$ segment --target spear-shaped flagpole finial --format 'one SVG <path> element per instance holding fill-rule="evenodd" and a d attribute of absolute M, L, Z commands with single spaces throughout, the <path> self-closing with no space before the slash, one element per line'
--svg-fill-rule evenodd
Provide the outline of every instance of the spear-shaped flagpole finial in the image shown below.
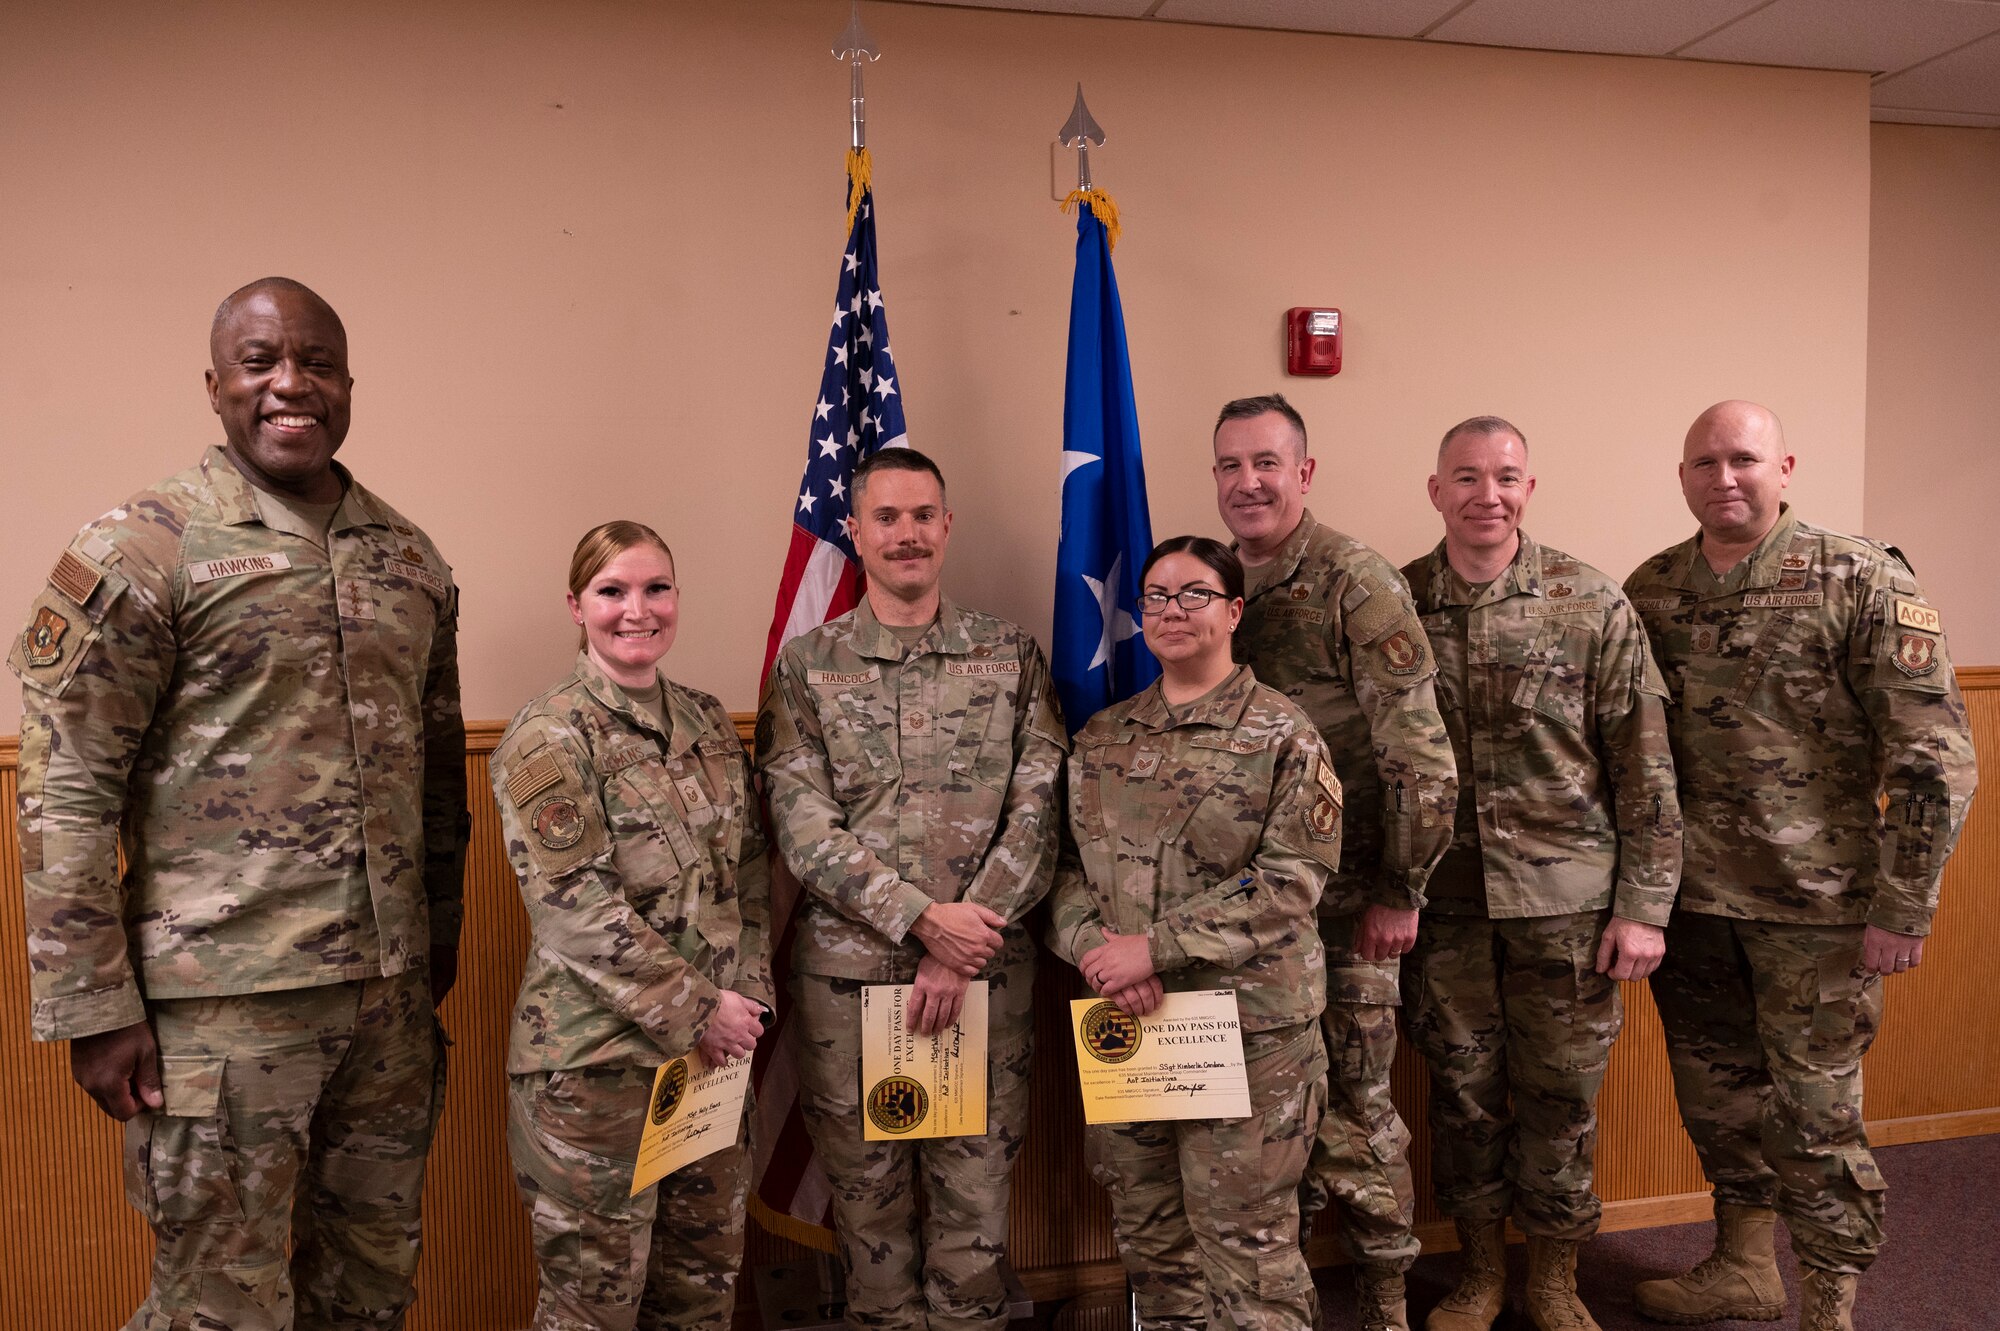
<path fill-rule="evenodd" d="M 1103 147 L 1107 137 L 1089 113 L 1079 81 L 1073 107 L 1069 117 L 1059 132 L 1059 143 L 1078 149 L 1078 189 L 1086 191 L 1093 189 L 1089 159 L 1089 147 L 1094 146 Z"/>
<path fill-rule="evenodd" d="M 865 147 L 865 99 L 863 83 L 863 59 L 879 60 L 881 52 L 861 23 L 858 10 L 858 0 L 852 5 L 850 23 L 836 39 L 832 53 L 836 59 L 851 62 L 851 107 L 852 149 L 859 150 Z"/>

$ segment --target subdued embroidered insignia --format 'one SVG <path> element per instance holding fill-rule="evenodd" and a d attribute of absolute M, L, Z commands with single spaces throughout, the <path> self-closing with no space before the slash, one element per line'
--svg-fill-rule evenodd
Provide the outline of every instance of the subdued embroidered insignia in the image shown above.
<path fill-rule="evenodd" d="M 1896 666 L 1906 674 L 1916 678 L 1930 674 L 1936 668 L 1936 639 L 1922 633 L 1906 632 L 1901 635 L 1893 659 Z"/>
<path fill-rule="evenodd" d="M 756 756 L 760 762 L 771 754 L 775 738 L 776 724 L 774 717 L 767 711 L 760 714 L 756 725 L 754 739 Z"/>
<path fill-rule="evenodd" d="M 674 783 L 689 811 L 695 811 L 709 807 L 709 800 L 698 778 L 688 777 Z"/>
<path fill-rule="evenodd" d="M 1719 644 L 1719 629 L 1712 625 L 1696 625 L 1691 632 L 1691 649 L 1695 654 L 1706 655 L 1715 654 Z"/>
<path fill-rule="evenodd" d="M 913 709 L 901 715 L 901 729 L 904 734 L 919 735 L 928 734 L 931 729 L 932 717 L 928 711 L 921 709 Z"/>
<path fill-rule="evenodd" d="M 1265 613 L 1265 618 L 1273 622 L 1293 621 L 1316 625 L 1323 624 L 1326 618 L 1326 611 L 1320 607 L 1278 604 L 1270 607 Z"/>
<path fill-rule="evenodd" d="M 1679 608 L 1682 599 L 1676 595 L 1669 597 L 1633 597 L 1630 602 L 1636 610 L 1643 613 L 1652 612 L 1669 612 Z"/>
<path fill-rule="evenodd" d="M 947 675 L 965 677 L 1006 676 L 1018 676 L 1021 672 L 1021 663 L 1018 659 L 1010 660 L 990 660 L 986 659 L 965 661 L 946 659 Z M 989 657 L 992 649 L 986 649 Z"/>
<path fill-rule="evenodd" d="M 38 607 L 34 620 L 23 634 L 23 651 L 28 664 L 33 667 L 40 668 L 55 664 L 62 656 L 61 643 L 69 627 L 69 620 L 48 606 Z"/>
<path fill-rule="evenodd" d="M 517 808 L 525 807 L 532 798 L 556 783 L 561 777 L 561 765 L 552 752 L 542 751 L 510 774 L 507 783 L 509 796 Z"/>
<path fill-rule="evenodd" d="M 545 799 L 535 810 L 531 821 L 538 837 L 545 847 L 556 850 L 565 849 L 580 841 L 584 833 L 584 825 L 580 809 L 575 800 L 565 795 L 556 795 Z"/>
<path fill-rule="evenodd" d="M 1413 674 L 1422 666 L 1423 654 L 1416 646 L 1407 630 L 1397 630 L 1382 641 L 1381 648 L 1388 670 L 1395 674 Z"/>
<path fill-rule="evenodd" d="M 385 562 L 385 569 L 390 573 L 421 585 L 440 597 L 447 595 L 447 580 L 420 563 L 388 558 Z"/>
<path fill-rule="evenodd" d="M 1807 574 L 1803 571 L 1787 571 L 1782 573 L 1778 587 L 1778 591 L 1798 591 L 1805 588 L 1807 581 Z"/>
<path fill-rule="evenodd" d="M 814 686 L 833 685 L 852 685 L 876 682 L 880 677 L 880 668 L 872 666 L 862 671 L 846 672 L 812 669 L 807 670 L 807 683 Z"/>
<path fill-rule="evenodd" d="M 201 584 L 220 579 L 285 570 L 291 567 L 289 556 L 280 550 L 197 562 L 188 566 L 188 577 L 192 583 Z"/>
<path fill-rule="evenodd" d="M 357 620 L 373 620 L 377 617 L 374 598 L 366 586 L 354 580 L 337 578 L 335 587 L 337 608 L 340 618 Z"/>
<path fill-rule="evenodd" d="M 1289 595 L 1292 601 L 1303 601 L 1309 599 L 1312 593 L 1312 588 L 1310 584 L 1295 584 L 1290 588 Z"/>
<path fill-rule="evenodd" d="M 84 607 L 102 580 L 102 572 L 73 550 L 65 549 L 48 576 L 49 585 L 67 599 L 79 607 Z"/>
<path fill-rule="evenodd" d="M 979 659 L 988 659 L 994 655 L 994 648 L 986 644 L 974 645 L 971 651 L 972 656 Z"/>
<path fill-rule="evenodd" d="M 928 1094 L 921 1084 L 907 1076 L 893 1075 L 877 1083 L 867 1097 L 867 1111 L 870 1121 L 882 1131 L 898 1135 L 911 1131 L 923 1122 L 928 1113 Z"/>
<path fill-rule="evenodd" d="M 1130 776 L 1144 778 L 1153 776 L 1158 770 L 1162 756 L 1159 751 L 1145 750 L 1136 755 L 1130 769 Z"/>
<path fill-rule="evenodd" d="M 1318 840 L 1332 840 L 1339 829 L 1340 807 L 1329 794 L 1322 790 L 1317 795 L 1307 817 L 1308 833 Z"/>
<path fill-rule="evenodd" d="M 398 552 L 404 561 L 421 566 L 426 564 L 423 552 L 412 544 L 407 544 Z"/>
<path fill-rule="evenodd" d="M 1787 553 L 1781 561 L 1781 569 L 1788 571 L 1802 571 L 1809 568 L 1811 563 L 1810 557 L 1803 553 Z"/>
<path fill-rule="evenodd" d="M 1547 589 L 1546 596 L 1550 599 L 1563 599 L 1574 595 L 1575 591 L 1574 587 L 1566 583 L 1556 582 Z"/>
<path fill-rule="evenodd" d="M 1747 608 L 1786 608 L 1818 606 L 1824 604 L 1824 592 L 1781 591 L 1768 593 L 1754 593 L 1743 595 L 1742 604 Z"/>
<path fill-rule="evenodd" d="M 1325 792 L 1336 800 L 1341 798 L 1341 788 L 1336 774 L 1331 764 L 1323 759 L 1318 762 L 1315 774 L 1316 781 Z"/>
<path fill-rule="evenodd" d="M 1921 603 L 1897 597 L 1895 603 L 1896 622 L 1901 626 L 1931 633 L 1942 632 L 1941 617 L 1937 610 Z"/>

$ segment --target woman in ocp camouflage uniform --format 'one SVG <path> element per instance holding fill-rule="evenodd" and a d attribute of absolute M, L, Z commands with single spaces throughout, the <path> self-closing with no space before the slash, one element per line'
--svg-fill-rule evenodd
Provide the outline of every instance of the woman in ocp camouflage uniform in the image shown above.
<path fill-rule="evenodd" d="M 1339 856 L 1339 787 L 1316 730 L 1298 707 L 1231 661 L 1231 635 L 1243 612 L 1243 569 L 1227 547 L 1206 538 L 1178 537 L 1156 546 L 1142 573 L 1144 635 L 1165 674 L 1151 688 L 1096 715 L 1076 737 L 1068 768 L 1072 837 L 1054 888 L 1050 944 L 1096 991 L 1137 1017 L 1156 1009 L 1166 991 L 1235 989 L 1252 1110 L 1248 1119 L 1161 1121 L 1086 1128 L 1092 1173 L 1110 1192 L 1119 1247 L 1146 1328 L 1308 1328 L 1316 1321 L 1316 1299 L 1299 1244 L 1297 1190 L 1325 1102 L 1327 1058 L 1317 1019 L 1324 1004 L 1325 966 L 1314 910 Z"/>
<path fill-rule="evenodd" d="M 749 1149 L 741 1138 L 632 1197 L 629 1187 L 657 1067 L 696 1052 L 711 1066 L 751 1054 L 770 1008 L 766 846 L 748 784 L 747 757 L 719 701 L 668 680 L 657 670 L 676 633 L 679 606 L 671 553 L 654 530 L 633 522 L 612 522 L 585 535 L 571 561 L 568 602 L 582 649 L 568 678 L 520 711 L 493 756 L 491 772 L 508 848 L 534 932 L 514 1013 L 509 1059 L 509 1145 L 541 1269 L 535 1331 L 728 1327 L 742 1252 Z"/>

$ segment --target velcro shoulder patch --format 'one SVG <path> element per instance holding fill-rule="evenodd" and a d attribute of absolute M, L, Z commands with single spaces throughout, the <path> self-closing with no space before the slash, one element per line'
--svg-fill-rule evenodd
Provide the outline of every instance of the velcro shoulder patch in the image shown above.
<path fill-rule="evenodd" d="M 1397 626 L 1410 627 L 1414 625 L 1414 616 L 1394 594 L 1378 589 L 1371 593 L 1365 601 L 1349 612 L 1346 624 L 1346 632 L 1351 641 L 1365 644 L 1374 642 Z"/>
<path fill-rule="evenodd" d="M 1895 617 L 1897 625 L 1932 633 L 1942 633 L 1941 616 L 1936 609 L 1917 601 L 1896 596 L 1895 601 Z"/>
<path fill-rule="evenodd" d="M 57 592 L 80 608 L 85 607 L 104 579 L 105 569 L 75 549 L 65 549 L 48 576 L 48 583 Z"/>
<path fill-rule="evenodd" d="M 1336 774 L 1331 764 L 1322 757 L 1316 764 L 1315 780 L 1323 790 L 1337 801 L 1341 799 L 1342 791 Z"/>
<path fill-rule="evenodd" d="M 517 808 L 525 808 L 534 797 L 560 781 L 563 774 L 561 764 L 552 750 L 545 747 L 509 775 L 507 782 L 508 795 Z"/>

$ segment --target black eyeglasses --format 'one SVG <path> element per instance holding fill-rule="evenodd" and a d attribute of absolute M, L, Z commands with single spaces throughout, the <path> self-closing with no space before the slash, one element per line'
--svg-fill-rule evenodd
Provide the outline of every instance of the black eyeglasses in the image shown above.
<path fill-rule="evenodd" d="M 1151 616 L 1163 613 L 1169 602 L 1177 603 L 1184 612 L 1193 613 L 1205 608 L 1209 603 L 1224 595 L 1220 591 L 1199 587 L 1189 587 L 1171 595 L 1154 592 L 1143 593 L 1136 600 L 1142 615 Z"/>

